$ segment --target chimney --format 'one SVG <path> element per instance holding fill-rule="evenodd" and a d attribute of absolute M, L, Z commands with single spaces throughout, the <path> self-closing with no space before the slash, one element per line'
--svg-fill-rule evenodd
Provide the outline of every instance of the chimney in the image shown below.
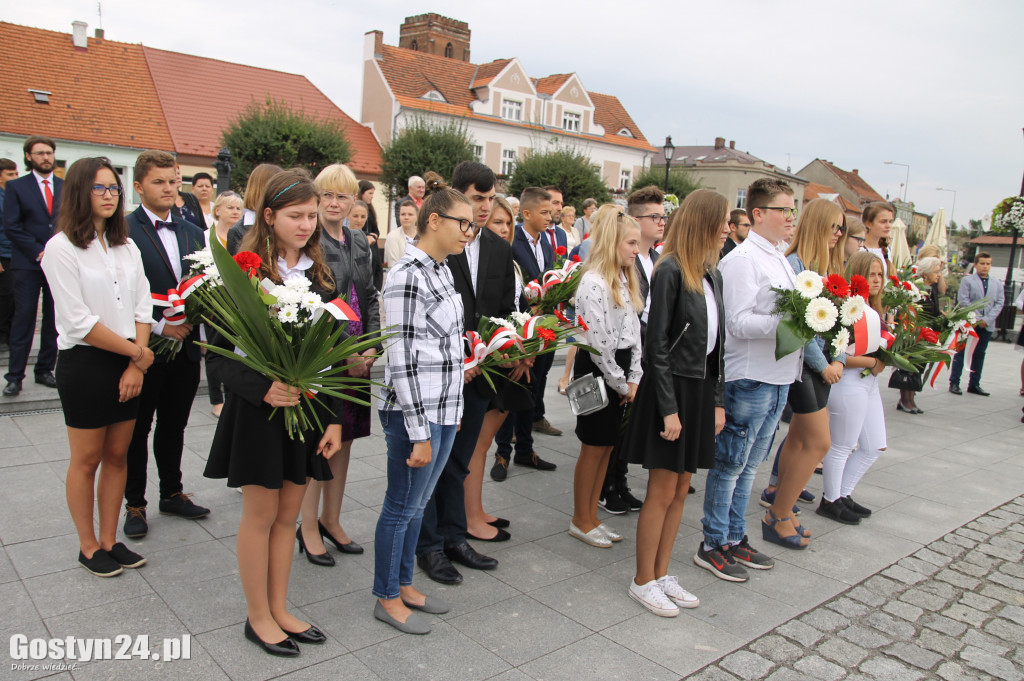
<path fill-rule="evenodd" d="M 852 171 L 853 174 L 859 176 L 859 170 L 855 168 Z"/>
<path fill-rule="evenodd" d="M 721 137 L 715 137 L 714 149 L 725 149 L 725 138 Z"/>
<path fill-rule="evenodd" d="M 99 40 L 100 40 L 104 39 L 105 35 L 104 29 L 100 28 L 96 28 L 98 29 L 95 29 L 95 38 Z"/>
<path fill-rule="evenodd" d="M 73 30 L 73 44 L 76 49 L 88 49 L 87 36 L 87 32 L 86 34 L 88 24 L 83 21 L 77 20 L 72 22 Z"/>
<path fill-rule="evenodd" d="M 735 150 L 735 142 L 736 141 L 732 140 L 730 141 L 729 142 L 729 147 L 731 150 Z"/>

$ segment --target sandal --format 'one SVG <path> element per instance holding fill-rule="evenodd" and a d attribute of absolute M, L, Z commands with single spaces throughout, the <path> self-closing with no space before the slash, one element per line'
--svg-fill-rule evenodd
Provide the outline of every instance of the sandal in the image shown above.
<path fill-rule="evenodd" d="M 770 508 L 767 513 L 772 519 L 769 523 L 762 519 L 762 536 L 764 540 L 788 548 L 798 550 L 802 550 L 806 548 L 808 544 L 803 544 L 800 530 L 797 530 L 798 533 L 790 536 L 780 536 L 775 526 L 778 522 L 791 519 L 787 517 L 781 518 L 777 518 Z"/>

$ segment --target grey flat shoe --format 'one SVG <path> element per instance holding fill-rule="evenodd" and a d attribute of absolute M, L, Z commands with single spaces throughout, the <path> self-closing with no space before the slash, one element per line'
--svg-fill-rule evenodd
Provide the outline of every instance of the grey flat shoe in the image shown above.
<path fill-rule="evenodd" d="M 375 605 L 374 612 L 375 618 L 391 626 L 404 633 L 419 635 L 424 635 L 430 633 L 431 629 L 428 623 L 416 612 L 412 612 L 408 618 L 404 623 L 392 617 L 378 600 Z"/>
<path fill-rule="evenodd" d="M 409 608 L 431 614 L 446 614 L 450 609 L 448 605 L 439 599 L 434 597 L 426 596 L 425 601 L 423 605 L 417 605 L 403 599 L 403 603 Z"/>

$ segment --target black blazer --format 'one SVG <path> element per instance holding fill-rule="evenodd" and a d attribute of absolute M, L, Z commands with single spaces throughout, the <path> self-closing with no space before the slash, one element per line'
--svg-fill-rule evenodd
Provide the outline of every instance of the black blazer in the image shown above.
<path fill-rule="evenodd" d="M 142 206 L 126 217 L 131 237 L 141 253 L 146 276 L 151 286 L 151 292 L 163 293 L 179 284 L 157 231 Z M 203 232 L 199 227 L 171 213 L 171 221 L 179 225 L 177 237 L 180 256 L 182 277 L 188 274 L 191 264 L 184 256 L 205 248 L 205 240 Z M 198 337 L 198 327 L 195 327 L 184 343 L 183 350 L 193 362 L 200 362 L 200 350 L 193 344 Z M 153 318 L 158 321 L 163 318 L 163 308 L 154 307 Z M 158 357 L 157 361 L 168 361 Z"/>
<path fill-rule="evenodd" d="M 46 242 L 53 236 L 62 194 L 63 180 L 51 174 L 53 198 L 53 215 L 48 212 L 44 198 L 34 174 L 30 174 L 8 181 L 6 187 L 3 214 L 3 224 L 4 230 L 12 245 L 11 269 L 22 269 L 41 270 L 38 258 L 45 248 Z"/>
<path fill-rule="evenodd" d="M 646 302 L 650 289 L 650 283 L 647 278 L 644 268 L 638 257 L 635 261 L 635 268 L 638 276 L 639 288 L 642 299 Z M 641 340 L 643 341 L 646 336 L 646 330 L 647 324 L 643 322 L 642 318 L 643 310 L 638 313 L 641 318 Z M 649 251 L 649 256 L 654 264 L 656 264 L 660 255 L 653 247 Z"/>
<path fill-rule="evenodd" d="M 674 258 L 664 258 L 654 271 L 652 286 L 652 301 L 648 324 L 646 341 L 643 346 L 645 365 L 645 375 L 654 378 L 661 417 L 680 411 L 676 402 L 673 375 L 706 380 L 708 324 L 707 308 L 703 291 L 699 293 L 690 291 L 684 287 L 680 266 Z M 718 309 L 718 340 L 711 359 L 718 364 L 715 391 L 715 406 L 724 407 L 724 364 L 725 320 L 722 296 L 722 276 L 716 268 L 704 275 L 712 285 Z"/>
<path fill-rule="evenodd" d="M 540 239 L 543 251 L 544 265 L 543 270 L 539 269 L 535 254 L 523 225 L 517 225 L 512 249 L 514 261 L 519 264 L 523 274 L 524 283 L 528 283 L 540 276 L 543 272 L 552 269 L 554 262 L 554 253 L 546 234 L 541 234 Z"/>

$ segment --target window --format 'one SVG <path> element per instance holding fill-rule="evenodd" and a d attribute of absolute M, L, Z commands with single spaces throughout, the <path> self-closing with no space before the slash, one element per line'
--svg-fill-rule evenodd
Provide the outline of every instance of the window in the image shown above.
<path fill-rule="evenodd" d="M 482 163 L 483 153 L 483 146 L 479 145 L 473 145 L 473 152 L 475 160 Z"/>
<path fill-rule="evenodd" d="M 562 121 L 563 129 L 570 132 L 579 132 L 581 128 L 581 114 L 569 112 L 564 112 Z"/>
<path fill-rule="evenodd" d="M 737 190 L 736 208 L 741 209 L 746 209 L 746 204 L 747 192 L 746 188 L 741 188 Z"/>
<path fill-rule="evenodd" d="M 622 170 L 620 173 L 619 189 L 626 191 L 630 190 L 631 176 L 631 171 L 627 170 Z"/>
<path fill-rule="evenodd" d="M 514 121 L 522 121 L 522 102 L 519 102 L 511 100 L 503 99 L 501 110 L 501 117 L 504 119 Z"/>
<path fill-rule="evenodd" d="M 621 136 L 628 137 L 633 137 L 633 135 L 631 131 L 627 128 L 622 128 L 617 134 Z"/>
<path fill-rule="evenodd" d="M 448 42 L 445 48 L 444 56 L 448 58 L 452 58 L 454 51 L 452 43 Z"/>
<path fill-rule="evenodd" d="M 515 168 L 517 160 L 517 152 L 513 149 L 506 149 L 502 151 L 501 174 L 506 176 L 511 175 Z"/>
<path fill-rule="evenodd" d="M 415 51 L 418 50 L 418 41 L 414 39 L 414 40 L 411 41 L 410 45 L 410 49 Z"/>
<path fill-rule="evenodd" d="M 430 90 L 421 97 L 423 99 L 445 103 L 447 103 L 447 101 L 444 97 L 439 91 L 435 90 Z"/>

